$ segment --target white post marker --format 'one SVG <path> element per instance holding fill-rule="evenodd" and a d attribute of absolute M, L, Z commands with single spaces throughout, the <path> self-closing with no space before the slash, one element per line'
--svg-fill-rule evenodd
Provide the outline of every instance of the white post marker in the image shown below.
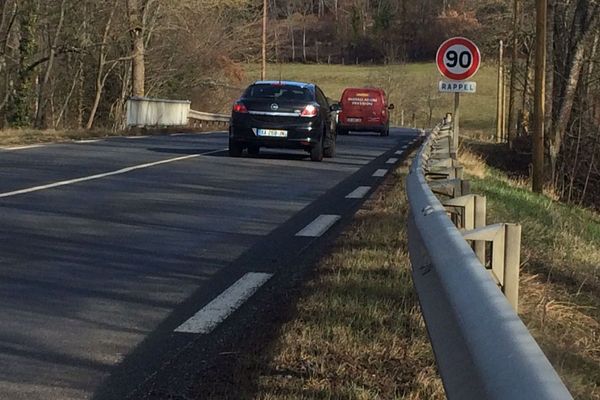
<path fill-rule="evenodd" d="M 476 89 L 476 83 L 465 81 L 476 74 L 481 64 L 481 55 L 479 49 L 471 40 L 461 37 L 457 37 L 446 40 L 439 48 L 436 55 L 436 62 L 439 72 L 451 82 L 443 81 L 439 83 L 439 88 L 440 92 L 446 92 L 455 93 L 454 121 L 453 138 L 451 152 L 455 155 L 458 147 L 460 103 L 460 93 L 475 93 Z"/>

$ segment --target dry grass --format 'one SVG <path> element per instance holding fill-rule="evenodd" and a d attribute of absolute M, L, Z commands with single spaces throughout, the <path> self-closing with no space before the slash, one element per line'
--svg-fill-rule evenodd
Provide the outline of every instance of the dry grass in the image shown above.
<path fill-rule="evenodd" d="M 123 132 L 111 132 L 107 130 L 45 130 L 23 129 L 2 129 L 0 132 L 0 146 L 11 146 L 64 141 L 85 139 L 119 135 L 123 135 Z"/>
<path fill-rule="evenodd" d="M 395 173 L 356 216 L 352 227 L 343 234 L 332 253 L 320 263 L 314 277 L 307 283 L 297 306 L 297 315 L 282 327 L 266 366 L 261 366 L 255 398 L 267 400 L 302 399 L 444 399 L 443 389 L 437 375 L 432 353 L 413 288 L 407 252 L 405 221 L 407 206 L 402 182 L 405 175 L 404 171 Z"/>
<path fill-rule="evenodd" d="M 522 318 L 575 397 L 579 399 L 600 399 L 600 215 L 590 211 L 558 203 L 551 196 L 534 194 L 529 191 L 527 181 L 510 179 L 500 171 L 489 168 L 480 157 L 475 156 L 467 151 L 462 151 L 461 160 L 471 175 L 473 191 L 488 196 L 488 223 L 501 222 L 519 222 L 523 225 L 520 312 Z"/>

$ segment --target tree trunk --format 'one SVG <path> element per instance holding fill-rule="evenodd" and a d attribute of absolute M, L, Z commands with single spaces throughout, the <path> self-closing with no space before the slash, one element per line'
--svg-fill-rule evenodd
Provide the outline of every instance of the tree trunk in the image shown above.
<path fill-rule="evenodd" d="M 30 121 L 30 101 L 32 97 L 33 83 L 33 71 L 29 66 L 30 58 L 36 51 L 35 26 L 35 21 L 37 17 L 37 3 L 33 0 L 25 1 L 18 12 L 18 17 L 20 29 L 20 39 L 18 44 L 19 52 L 17 78 L 14 85 L 9 102 L 10 111 L 7 119 L 11 126 L 22 127 L 29 125 Z"/>
<path fill-rule="evenodd" d="M 92 129 L 98 107 L 102 96 L 104 85 L 110 71 L 105 72 L 107 47 L 113 19 L 118 0 L 116 0 L 105 25 L 101 45 L 99 50 L 95 84 L 95 94 L 94 99 L 86 125 L 86 129 Z"/>
<path fill-rule="evenodd" d="M 584 56 L 587 38 L 583 38 L 576 45 L 571 61 L 568 75 L 561 100 L 560 107 L 558 111 L 557 118 L 553 125 L 549 139 L 549 154 L 553 177 L 556 172 L 556 164 L 564 136 L 569 122 L 581 71 L 584 63 Z"/>
<path fill-rule="evenodd" d="M 141 15 L 143 14 L 142 8 L 140 6 L 140 0 L 127 0 L 127 6 L 129 21 L 129 30 L 131 38 L 132 50 L 132 95 L 138 97 L 143 97 L 145 93 L 145 62 L 144 55 L 145 51 L 144 40 L 143 23 Z"/>
<path fill-rule="evenodd" d="M 306 49 L 306 26 L 304 22 L 303 24 L 303 38 L 302 43 L 303 49 L 303 61 L 305 64 L 307 60 Z"/>
<path fill-rule="evenodd" d="M 516 97 L 516 91 L 518 59 L 518 51 L 519 39 L 518 41 L 519 29 L 520 13 L 519 0 L 514 0 L 513 9 L 513 29 L 512 52 L 509 99 L 508 126 L 508 136 L 507 138 L 510 149 L 516 136 L 517 128 Z"/>
<path fill-rule="evenodd" d="M 60 15 L 55 34 L 49 50 L 49 57 L 43 79 L 40 84 L 38 94 L 38 108 L 35 123 L 35 127 L 40 129 L 48 126 L 46 119 L 46 105 L 47 101 L 45 90 L 51 75 L 54 64 L 58 42 L 63 26 L 65 13 L 66 0 L 62 0 L 60 7 Z"/>

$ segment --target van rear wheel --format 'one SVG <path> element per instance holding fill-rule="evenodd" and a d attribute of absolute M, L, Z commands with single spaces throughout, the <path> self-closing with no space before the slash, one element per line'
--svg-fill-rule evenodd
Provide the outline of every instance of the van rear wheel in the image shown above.
<path fill-rule="evenodd" d="M 323 153 L 324 157 L 328 158 L 332 158 L 335 157 L 336 149 L 336 145 L 335 138 L 331 140 L 328 146 L 329 147 L 325 147 Z"/>

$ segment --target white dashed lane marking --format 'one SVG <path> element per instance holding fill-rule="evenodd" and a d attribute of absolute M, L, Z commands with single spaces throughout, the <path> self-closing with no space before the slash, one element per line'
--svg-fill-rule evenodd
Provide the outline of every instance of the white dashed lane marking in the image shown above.
<path fill-rule="evenodd" d="M 388 170 L 386 169 L 379 169 L 375 171 L 372 176 L 375 177 L 383 177 L 387 174 Z"/>
<path fill-rule="evenodd" d="M 386 162 L 386 164 L 395 164 L 398 160 L 398 158 L 389 158 Z"/>
<path fill-rule="evenodd" d="M 155 166 L 198 157 L 204 155 L 208 155 L 224 151 L 225 149 L 212 151 L 173 158 L 155 162 L 138 165 L 125 168 L 114 171 L 84 177 L 56 182 L 48 184 L 4 193 L 0 193 L 0 198 L 8 197 L 23 194 L 34 192 L 77 183 L 94 180 L 116 175 L 124 174 L 130 172 Z"/>
<path fill-rule="evenodd" d="M 320 237 L 342 217 L 338 215 L 328 215 L 324 214 L 319 216 L 312 222 L 296 234 L 295 236 L 308 237 Z"/>
<path fill-rule="evenodd" d="M 204 307 L 184 323 L 174 330 L 174 332 L 204 334 L 209 333 L 228 317 L 246 301 L 265 283 L 271 278 L 273 274 L 265 273 L 256 273 L 252 272 L 246 274 Z"/>
<path fill-rule="evenodd" d="M 345 198 L 350 199 L 358 199 L 362 198 L 368 193 L 371 188 L 370 186 L 360 186 L 352 192 L 348 194 Z"/>

